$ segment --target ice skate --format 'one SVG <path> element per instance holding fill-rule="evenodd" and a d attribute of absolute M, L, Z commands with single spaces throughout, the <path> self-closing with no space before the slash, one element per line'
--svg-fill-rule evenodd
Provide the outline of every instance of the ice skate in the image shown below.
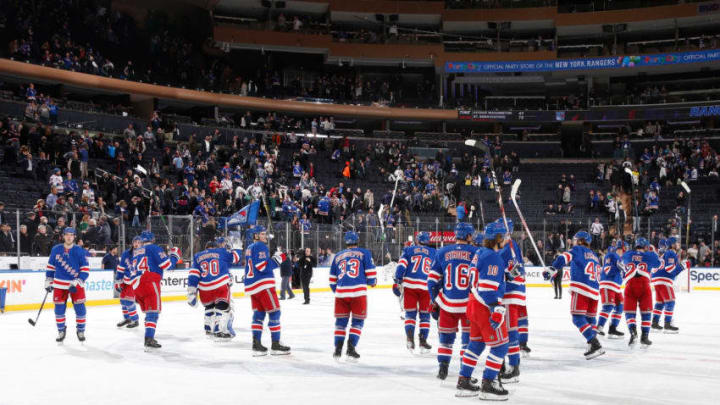
<path fill-rule="evenodd" d="M 412 354 L 414 354 L 415 345 L 414 341 L 414 337 L 408 332 L 406 338 L 406 347 L 408 351 Z"/>
<path fill-rule="evenodd" d="M 359 360 L 360 356 L 355 350 L 355 346 L 349 343 L 348 344 L 346 352 L 347 360 L 347 361 L 352 362 L 356 362 Z"/>
<path fill-rule="evenodd" d="M 342 353 L 343 343 L 340 343 L 335 346 L 335 350 L 333 354 L 333 358 L 337 361 L 338 361 L 341 359 Z"/>
<path fill-rule="evenodd" d="M 77 333 L 78 340 L 82 343 L 86 340 L 84 331 L 79 331 L 75 332 Z"/>
<path fill-rule="evenodd" d="M 528 346 L 526 341 L 525 343 L 520 343 L 520 352 L 523 358 L 526 358 L 530 356 L 531 350 Z"/>
<path fill-rule="evenodd" d="M 130 329 L 135 328 L 139 326 L 139 321 L 132 321 L 128 324 L 127 324 L 126 328 Z"/>
<path fill-rule="evenodd" d="M 66 329 L 62 329 L 64 330 L 59 331 L 57 336 L 56 341 L 58 344 L 62 344 L 66 336 Z"/>
<path fill-rule="evenodd" d="M 628 345 L 632 347 L 637 344 L 637 340 L 638 340 L 637 334 L 635 331 L 631 330 L 630 333 L 630 339 Z"/>
<path fill-rule="evenodd" d="M 280 355 L 288 355 L 292 352 L 290 352 L 290 347 L 284 345 L 278 341 L 273 341 L 271 345 L 271 355 L 277 356 Z"/>
<path fill-rule="evenodd" d="M 264 356 L 268 354 L 268 349 L 262 345 L 262 343 L 257 339 L 253 339 L 252 349 L 253 353 L 253 357 L 255 357 Z"/>
<path fill-rule="evenodd" d="M 642 346 L 646 348 L 652 345 L 652 343 L 649 339 L 649 334 L 647 333 L 643 333 L 640 340 Z"/>
<path fill-rule="evenodd" d="M 624 337 L 624 333 L 619 331 L 618 331 L 616 326 L 610 326 L 608 333 L 608 339 L 621 339 Z"/>
<path fill-rule="evenodd" d="M 422 354 L 426 354 L 430 352 L 432 348 L 432 346 L 428 344 L 426 339 L 424 338 L 420 338 L 420 344 L 419 342 L 420 349 L 420 353 Z"/>
<path fill-rule="evenodd" d="M 442 363 L 439 363 L 439 368 L 437 376 L 437 378 L 441 380 L 445 380 L 446 379 L 448 375 L 449 363 L 444 362 L 440 362 Z"/>
<path fill-rule="evenodd" d="M 131 321 L 130 319 L 123 319 L 123 320 L 115 325 L 119 328 L 124 327 L 132 322 Z"/>
<path fill-rule="evenodd" d="M 658 321 L 653 321 L 651 327 L 652 329 L 659 330 L 663 330 L 663 328 L 659 323 Z"/>
<path fill-rule="evenodd" d="M 666 322 L 664 326 L 664 333 L 667 334 L 678 334 L 679 332 L 679 328 L 671 324 L 673 323 L 670 323 Z"/>
<path fill-rule="evenodd" d="M 479 394 L 481 400 L 496 401 L 504 401 L 508 400 L 509 395 L 508 391 L 504 389 L 498 380 L 483 379 L 481 385 L 480 393 Z"/>
<path fill-rule="evenodd" d="M 590 360 L 605 354 L 605 350 L 602 347 L 596 336 L 588 343 L 588 350 L 584 353 L 585 359 Z"/>
<path fill-rule="evenodd" d="M 154 338 L 146 337 L 144 341 L 144 347 L 146 352 L 149 352 L 162 347 Z"/>
<path fill-rule="evenodd" d="M 505 367 L 505 371 L 500 374 L 500 377 L 503 383 L 510 383 L 510 384 L 519 382 L 519 374 L 520 376 L 519 366 L 512 366 L 508 365 Z"/>
<path fill-rule="evenodd" d="M 456 397 L 473 397 L 478 396 L 478 392 L 480 391 L 480 386 L 475 385 L 471 382 L 470 378 L 459 376 L 458 380 L 456 388 L 457 388 Z"/>

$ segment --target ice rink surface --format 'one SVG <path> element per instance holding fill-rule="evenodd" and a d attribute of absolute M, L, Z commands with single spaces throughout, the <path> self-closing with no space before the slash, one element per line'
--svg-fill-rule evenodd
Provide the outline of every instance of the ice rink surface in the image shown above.
<path fill-rule="evenodd" d="M 250 348 L 250 304 L 248 298 L 236 299 L 235 331 L 239 334 L 231 343 L 216 343 L 204 338 L 201 310 L 181 302 L 165 303 L 159 322 L 157 339 L 164 347 L 155 353 L 145 353 L 142 344 L 143 329 L 127 330 L 114 327 L 121 317 L 120 306 L 94 306 L 87 309 L 87 342 L 82 346 L 75 336 L 73 311 L 68 309 L 68 337 L 61 347 L 54 342 L 56 330 L 52 311 L 44 311 L 35 329 L 26 322 L 31 312 L 6 313 L 0 316 L 0 405 L 64 403 L 121 404 L 252 404 L 256 403 L 335 404 L 426 404 L 474 402 L 479 400 L 454 398 L 458 369 L 458 338 L 448 379 L 442 384 L 435 378 L 437 335 L 433 320 L 431 334 L 432 354 L 421 356 L 408 354 L 396 299 L 388 288 L 369 292 L 369 312 L 358 348 L 361 358 L 357 365 L 332 360 L 333 340 L 332 294 L 314 293 L 311 305 L 303 305 L 300 297 L 282 303 L 282 341 L 292 347 L 292 356 L 252 358 Z M 589 362 L 583 358 L 585 343 L 569 318 L 569 293 L 561 301 L 553 300 L 551 289 L 531 287 L 528 294 L 531 357 L 522 360 L 520 383 L 505 386 L 510 392 L 510 404 L 719 404 L 720 400 L 720 321 L 717 314 L 720 298 L 717 292 L 680 293 L 675 313 L 680 335 L 651 334 L 652 348 L 628 348 L 626 340 L 600 340 L 608 353 Z M 263 334 L 263 343 L 269 347 L 269 332 Z M 627 332 L 623 320 L 621 330 Z"/>

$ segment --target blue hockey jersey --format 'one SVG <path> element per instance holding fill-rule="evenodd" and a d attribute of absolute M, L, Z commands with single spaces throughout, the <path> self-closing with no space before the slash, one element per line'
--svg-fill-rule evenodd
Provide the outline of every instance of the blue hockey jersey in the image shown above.
<path fill-rule="evenodd" d="M 609 252 L 604 257 L 602 271 L 600 275 L 600 282 L 599 284 L 601 289 L 608 289 L 621 294 L 621 288 L 623 281 L 623 271 L 619 265 L 620 257 L 614 252 Z"/>
<path fill-rule="evenodd" d="M 78 245 L 74 245 L 67 250 L 63 244 L 57 244 L 51 250 L 48 263 L 46 269 L 46 277 L 53 278 L 53 288 L 64 290 L 70 289 L 73 280 L 78 279 L 85 281 L 89 275 L 89 265 L 87 259 L 87 251 Z"/>
<path fill-rule="evenodd" d="M 343 250 L 334 257 L 330 268 L 329 279 L 330 288 L 334 291 L 337 298 L 342 298 L 357 297 L 366 295 L 367 289 L 367 285 L 374 286 L 377 281 L 376 277 L 377 275 L 371 252 L 366 249 L 354 247 Z"/>
<path fill-rule="evenodd" d="M 318 213 L 321 215 L 328 215 L 330 210 L 331 200 L 327 197 L 322 197 L 318 202 Z"/>
<path fill-rule="evenodd" d="M 651 273 L 652 279 L 651 281 L 653 285 L 664 285 L 669 287 L 673 287 L 674 281 L 678 274 L 685 270 L 683 265 L 680 261 L 675 251 L 671 250 L 667 250 L 663 256 L 661 263 L 661 266 Z"/>
<path fill-rule="evenodd" d="M 508 277 L 506 281 L 505 292 L 503 299 L 503 304 L 525 305 L 526 297 L 525 274 L 524 264 L 522 262 L 522 253 L 519 247 L 514 241 L 511 240 L 498 252 L 503 262 L 503 270 L 508 273 L 517 266 L 520 275 L 513 278 Z M 511 246 L 515 253 L 517 259 L 519 263 L 516 264 L 511 251 Z"/>
<path fill-rule="evenodd" d="M 507 262 L 502 256 L 501 251 L 496 251 L 489 249 L 477 250 L 472 259 L 471 266 L 471 278 L 472 282 L 471 291 L 475 299 L 482 304 L 489 308 L 496 305 L 507 304 L 504 300 L 506 293 L 505 266 Z"/>
<path fill-rule="evenodd" d="M 231 280 L 230 269 L 231 266 L 240 262 L 242 252 L 238 250 L 230 250 L 223 248 L 212 248 L 200 252 L 194 256 L 192 266 L 189 271 L 188 282 L 188 287 L 197 287 L 200 291 L 213 290 L 223 286 L 229 284 Z"/>
<path fill-rule="evenodd" d="M 244 289 L 246 294 L 253 295 L 267 289 L 275 288 L 275 280 L 273 270 L 279 268 L 279 265 L 271 256 L 267 245 L 261 241 L 257 241 L 248 246 L 245 252 L 245 258 L 246 264 L 245 268 Z"/>
<path fill-rule="evenodd" d="M 168 256 L 161 247 L 155 244 L 147 244 L 139 248 L 133 250 L 132 265 L 136 271 L 135 276 L 131 281 L 132 286 L 136 289 L 139 284 L 142 274 L 149 271 L 158 274 L 161 278 L 165 270 L 173 269 L 177 263 L 177 259 L 173 256 Z"/>
<path fill-rule="evenodd" d="M 404 288 L 427 290 L 427 280 L 432 264 L 436 252 L 434 248 L 419 245 L 404 248 L 403 253 L 396 268 L 395 279 L 398 284 L 402 284 Z"/>
<path fill-rule="evenodd" d="M 592 250 L 584 246 L 576 245 L 570 251 L 563 253 L 557 257 L 553 263 L 553 267 L 559 271 L 568 264 L 570 267 L 570 280 L 569 287 L 570 291 L 583 295 L 596 300 L 599 299 L 599 274 L 601 267 L 598 258 Z"/>
<path fill-rule="evenodd" d="M 626 281 L 634 277 L 644 277 L 651 281 L 651 274 L 653 273 L 662 266 L 661 260 L 655 252 L 648 251 L 642 252 L 643 251 L 630 250 L 622 255 L 621 262 L 625 272 L 625 281 Z"/>
<path fill-rule="evenodd" d="M 137 270 L 132 266 L 133 248 L 128 249 L 122 253 L 120 260 L 116 268 L 115 281 L 121 281 L 125 284 L 131 284 L 131 280 L 135 278 L 137 274 Z"/>
<path fill-rule="evenodd" d="M 472 258 L 477 249 L 469 244 L 452 244 L 437 250 L 428 278 L 428 289 L 432 302 L 436 302 L 443 310 L 453 313 L 465 313 L 470 289 L 470 271 Z"/>

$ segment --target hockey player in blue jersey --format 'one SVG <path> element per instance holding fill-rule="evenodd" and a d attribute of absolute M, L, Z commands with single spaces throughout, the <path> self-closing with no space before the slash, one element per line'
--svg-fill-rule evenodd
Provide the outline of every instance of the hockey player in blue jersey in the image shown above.
<path fill-rule="evenodd" d="M 192 266 L 189 272 L 187 295 L 188 304 L 192 306 L 197 305 L 198 298 L 205 310 L 205 330 L 207 335 L 215 337 L 220 340 L 232 339 L 235 335 L 232 325 L 233 320 L 231 291 L 232 277 L 230 273 L 230 267 L 241 262 L 242 250 L 227 250 L 225 239 L 221 237 L 206 244 L 206 249 L 194 256 Z"/>
<path fill-rule="evenodd" d="M 430 271 L 432 263 L 435 257 L 435 249 L 428 246 L 430 242 L 430 233 L 420 231 L 417 235 L 417 244 L 405 248 L 396 268 L 395 283 L 403 287 L 403 300 L 405 312 L 405 328 L 407 340 L 406 347 L 412 352 L 415 348 L 414 336 L 416 319 L 419 311 L 419 345 L 422 353 L 426 353 L 433 348 L 426 342 L 429 334 L 431 305 L 427 285 L 427 277 Z"/>
<path fill-rule="evenodd" d="M 57 342 L 62 343 L 66 336 L 66 321 L 65 317 L 67 298 L 71 298 L 76 316 L 76 328 L 77 336 L 80 342 L 85 342 L 86 308 L 85 304 L 86 298 L 84 285 L 89 275 L 89 267 L 86 250 L 75 244 L 76 232 L 74 228 L 68 227 L 63 230 L 63 243 L 55 245 L 51 250 L 46 270 L 45 290 L 53 293 L 54 308 L 58 333 Z"/>
<path fill-rule="evenodd" d="M 625 252 L 621 257 L 621 264 L 625 274 L 624 308 L 626 320 L 630 334 L 629 346 L 634 346 L 637 342 L 636 312 L 639 306 L 641 314 L 641 344 L 646 347 L 653 343 L 648 339 L 651 326 L 652 304 L 651 275 L 661 268 L 662 264 L 657 254 L 648 250 L 650 245 L 649 240 L 639 236 L 634 243 L 635 249 Z"/>
<path fill-rule="evenodd" d="M 458 222 L 454 230 L 456 243 L 448 245 L 437 250 L 428 278 L 428 290 L 433 304 L 439 313 L 437 325 L 439 337 L 438 354 L 437 358 L 439 366 L 437 378 L 444 381 L 447 377 L 449 365 L 459 323 L 461 332 L 461 345 L 460 356 L 462 357 L 469 342 L 470 324 L 466 314 L 467 305 L 470 286 L 470 268 L 473 255 L 478 249 L 471 245 L 473 238 L 474 228 L 470 223 Z"/>
<path fill-rule="evenodd" d="M 675 303 L 675 299 L 674 282 L 677 276 L 685 269 L 685 265 L 680 260 L 676 252 L 677 244 L 677 238 L 672 236 L 665 240 L 661 241 L 665 249 L 662 259 L 662 266 L 652 273 L 652 285 L 655 290 L 655 303 L 651 328 L 659 330 L 664 329 L 665 333 L 675 334 L 679 332 L 679 328 L 675 327 L 672 322 Z M 660 319 L 664 312 L 665 317 L 664 320 L 664 327 L 660 325 Z"/>
<path fill-rule="evenodd" d="M 280 340 L 281 336 L 281 328 L 280 319 L 281 313 L 280 306 L 276 291 L 274 271 L 285 259 L 284 254 L 277 253 L 271 257 L 270 253 L 266 228 L 260 225 L 256 225 L 248 230 L 248 234 L 252 237 L 253 243 L 248 246 L 245 251 L 245 270 L 244 285 L 245 293 L 250 296 L 253 313 L 252 326 L 253 346 L 252 344 L 253 356 L 262 356 L 267 355 L 268 349 L 262 345 L 261 340 L 265 318 L 269 317 L 268 326 L 271 336 L 271 355 L 290 355 L 290 347 L 283 345 Z"/>
<path fill-rule="evenodd" d="M 118 292 L 123 314 L 123 320 L 116 325 L 120 327 L 134 328 L 139 326 L 139 319 L 135 303 L 135 295 L 134 290 L 131 284 L 131 280 L 135 278 L 137 270 L 133 267 L 132 263 L 133 251 L 141 246 L 142 242 L 140 236 L 135 236 L 132 241 L 132 247 L 123 252 L 116 269 L 114 289 Z"/>
<path fill-rule="evenodd" d="M 618 326 L 623 314 L 623 297 L 621 288 L 623 283 L 623 272 L 618 265 L 620 257 L 623 253 L 625 245 L 620 239 L 608 248 L 608 252 L 604 257 L 602 271 L 600 274 L 600 293 L 602 300 L 602 306 L 598 321 L 597 333 L 602 336 L 606 335 L 603 330 L 608 318 L 612 317 L 609 329 L 607 334 L 609 339 L 619 339 L 623 337 L 624 333 L 617 330 Z"/>
<path fill-rule="evenodd" d="M 579 330 L 588 343 L 588 347 L 584 355 L 587 360 L 595 358 L 605 353 L 597 337 L 595 325 L 599 297 L 599 273 L 601 269 L 600 263 L 596 255 L 589 247 L 592 240 L 591 234 L 581 230 L 574 235 L 574 247 L 569 251 L 559 255 L 545 274 L 547 280 L 566 266 L 570 266 L 571 313 L 573 323 Z"/>
<path fill-rule="evenodd" d="M 335 294 L 334 314 L 336 319 L 335 325 L 334 342 L 335 348 L 333 356 L 336 360 L 340 359 L 345 338 L 347 325 L 351 317 L 347 349 L 346 354 L 349 361 L 357 361 L 360 357 L 356 350 L 367 313 L 367 286 L 374 287 L 377 283 L 377 275 L 371 252 L 366 249 L 358 247 L 359 238 L 356 232 L 349 231 L 344 234 L 344 241 L 346 245 L 346 249 L 338 253 L 334 258 L 331 265 L 329 275 L 329 286 Z"/>
<path fill-rule="evenodd" d="M 508 329 L 506 319 L 506 309 L 502 302 L 506 289 L 506 276 L 504 270 L 507 262 L 502 259 L 500 252 L 506 242 L 507 229 L 503 222 L 491 222 L 485 228 L 484 249 L 477 249 L 471 260 L 470 279 L 470 294 L 467 306 L 467 317 L 470 323 L 470 335 L 469 344 L 462 358 L 460 374 L 458 379 L 456 397 L 480 396 L 483 400 L 503 401 L 508 399 L 509 392 L 503 388 L 498 377 L 505 356 L 508 350 Z M 473 372 L 486 346 L 490 348 L 486 361 L 480 386 L 475 385 L 472 379 Z"/>
<path fill-rule="evenodd" d="M 155 333 L 161 310 L 161 281 L 165 270 L 173 270 L 180 259 L 180 250 L 176 247 L 170 249 L 169 255 L 159 246 L 154 244 L 155 236 L 151 231 L 143 231 L 140 236 L 143 245 L 133 251 L 132 265 L 137 272 L 131 283 L 134 287 L 136 301 L 145 315 L 145 326 L 144 345 L 146 351 L 160 348 L 162 346 L 155 340 Z"/>
<path fill-rule="evenodd" d="M 519 383 L 521 340 L 521 334 L 523 338 L 524 352 L 529 354 L 530 350 L 527 346 L 527 334 L 528 330 L 526 302 L 525 272 L 522 253 L 518 244 L 509 237 L 504 246 L 500 251 L 500 255 L 505 264 L 504 270 L 506 279 L 506 287 L 503 302 L 507 311 L 507 323 L 509 334 L 508 362 L 501 372 L 501 380 L 506 383 Z M 508 219 L 507 223 L 509 236 L 513 231 L 513 222 Z"/>

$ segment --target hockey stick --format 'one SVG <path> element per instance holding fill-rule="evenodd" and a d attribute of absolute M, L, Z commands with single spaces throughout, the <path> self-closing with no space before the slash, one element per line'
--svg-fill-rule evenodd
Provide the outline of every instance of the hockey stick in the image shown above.
<path fill-rule="evenodd" d="M 498 203 L 502 218 L 506 229 L 509 234 L 509 228 L 502 198 L 500 187 L 497 180 L 496 174 L 494 168 L 493 161 L 492 157 L 488 156 L 489 157 L 490 167 L 492 177 L 493 185 L 495 189 L 498 194 Z M 465 141 L 465 145 L 478 149 L 489 155 L 489 151 L 489 147 L 482 142 L 473 139 L 469 139 Z M 514 250 L 511 246 L 510 251 L 512 256 L 515 263 L 518 263 L 516 255 Z"/>
<path fill-rule="evenodd" d="M 496 175 L 491 162 L 491 172 L 494 186 L 496 191 L 498 195 L 498 203 L 502 218 L 507 232 L 510 233 L 509 229 L 509 225 L 507 219 L 502 197 L 500 186 L 499 186 Z M 510 250 L 512 256 L 515 263 L 519 263 L 515 251 L 511 245 Z"/>
<path fill-rule="evenodd" d="M 512 186 L 511 191 L 511 199 L 520 219 L 522 224 L 525 231 L 528 235 L 532 245 L 540 261 L 543 268 L 545 268 L 545 264 L 542 255 L 541 255 L 528 226 L 520 209 L 516 199 L 518 190 L 521 183 L 521 179 L 516 179 Z"/>
<path fill-rule="evenodd" d="M 29 318 L 28 321 L 33 327 L 36 326 L 37 323 L 39 319 L 40 314 L 43 309 L 46 302 L 46 300 L 49 294 L 49 290 L 48 292 L 47 290 L 44 298 L 42 302 L 37 315 L 35 319 Z"/>
<path fill-rule="evenodd" d="M 400 177 L 397 177 L 395 180 L 394 190 L 392 196 L 390 204 L 388 210 L 388 215 L 392 215 L 392 209 L 396 195 L 398 184 Z M 383 242 L 386 238 L 385 229 L 385 222 L 382 216 L 383 206 L 382 203 L 378 213 L 381 225 L 382 234 Z"/>

